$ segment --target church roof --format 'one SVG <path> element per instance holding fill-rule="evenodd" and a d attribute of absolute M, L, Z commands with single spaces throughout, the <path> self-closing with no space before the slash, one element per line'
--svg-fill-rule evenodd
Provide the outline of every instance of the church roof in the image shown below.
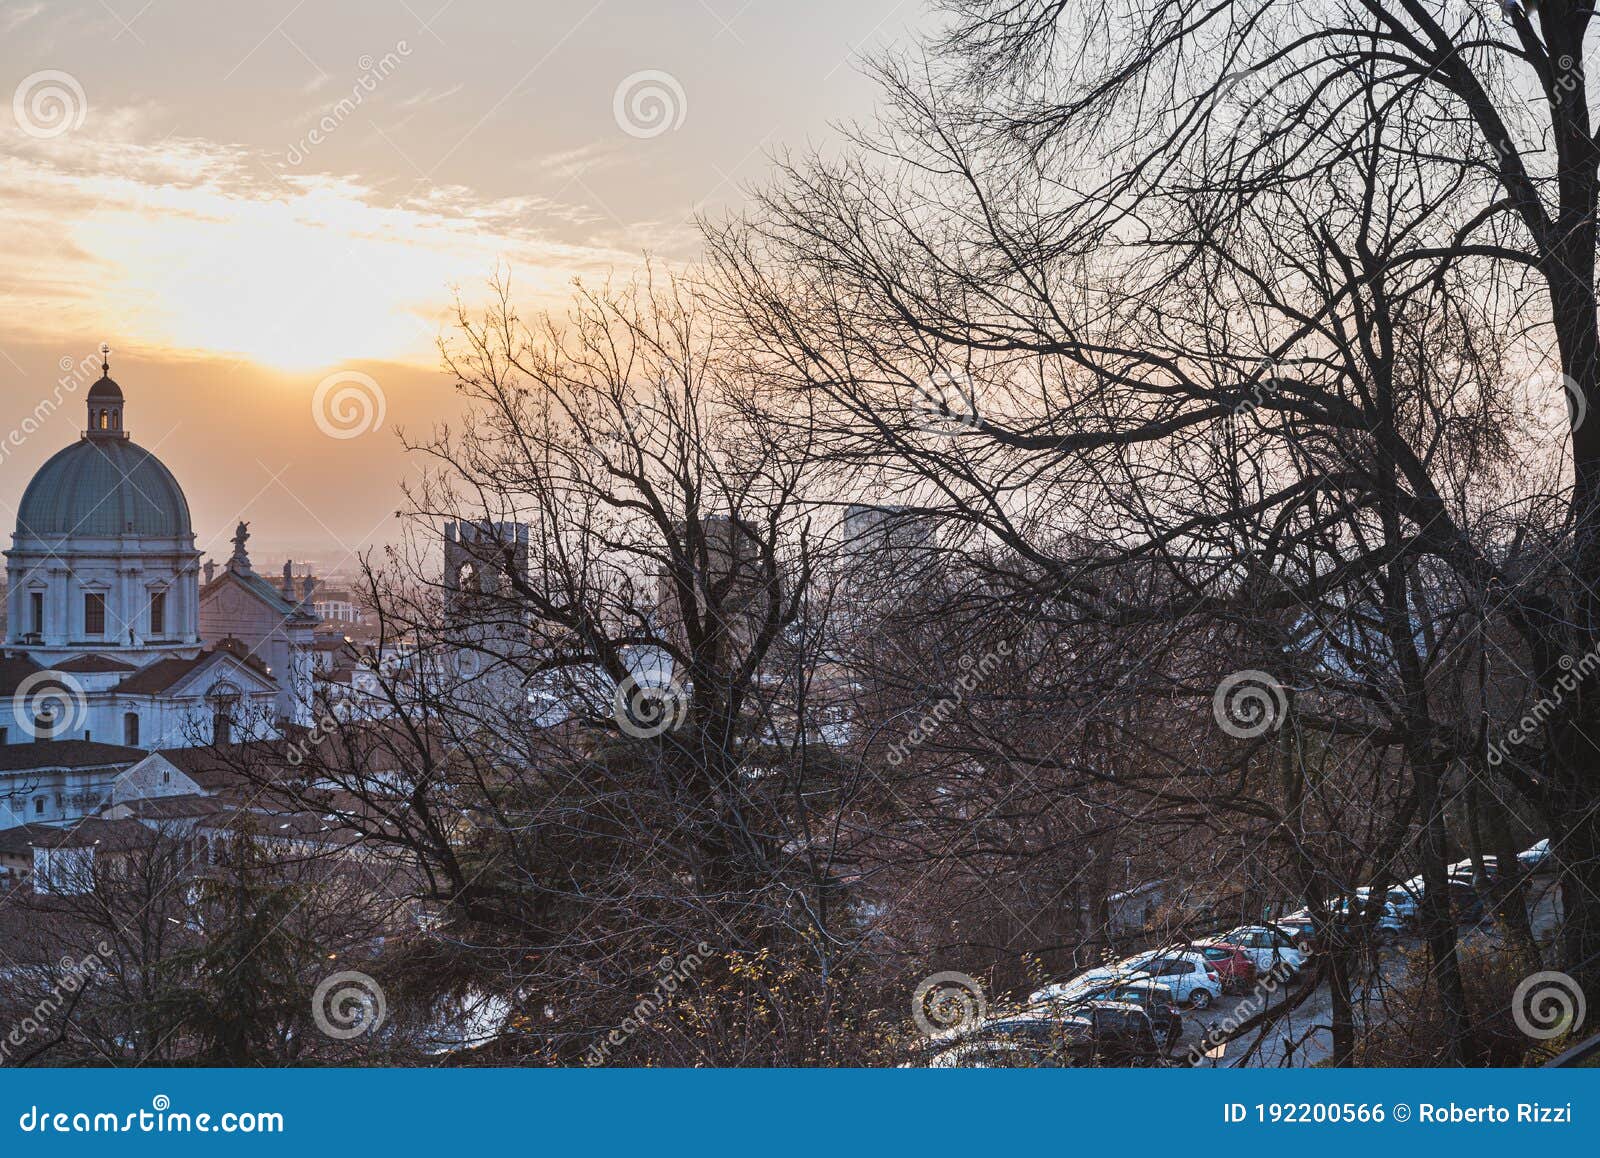
<path fill-rule="evenodd" d="M 83 740 L 63 740 L 59 741 L 40 741 L 0 745 L 0 772 L 129 765 L 146 757 L 148 753 L 140 749 Z"/>
<path fill-rule="evenodd" d="M 191 659 L 171 658 L 159 660 L 139 670 L 118 684 L 114 691 L 129 694 L 158 694 L 174 687 L 186 678 L 226 656 L 233 658 L 258 674 L 264 680 L 270 683 L 273 677 L 266 667 L 246 652 L 238 640 L 228 638 L 220 641 L 213 648 Z"/>
<path fill-rule="evenodd" d="M 173 475 L 153 454 L 125 439 L 83 438 L 52 456 L 36 473 L 24 493 L 19 508 L 17 527 L 18 537 L 109 536 L 132 534 L 153 537 L 186 537 L 193 534 L 187 500 Z"/>
<path fill-rule="evenodd" d="M 94 817 L 84 817 L 58 829 L 38 831 L 29 841 L 35 847 L 63 849 L 99 847 L 109 851 L 131 849 L 149 845 L 157 839 L 157 834 L 142 822 L 131 818 L 110 820 Z"/>
<path fill-rule="evenodd" d="M 24 655 L 10 657 L 0 656 L 0 697 L 11 697 L 27 678 L 43 669 L 30 658 Z"/>
<path fill-rule="evenodd" d="M 202 590 L 202 599 L 206 598 L 231 580 L 236 582 L 268 607 L 273 614 L 287 620 L 321 622 L 320 618 L 312 608 L 300 602 L 287 600 L 281 590 L 253 570 L 230 565 Z"/>
<path fill-rule="evenodd" d="M 188 793 L 173 796 L 153 797 L 141 797 L 119 802 L 113 808 L 126 810 L 128 818 L 145 820 L 149 819 L 162 820 L 195 818 L 212 814 L 228 807 L 226 803 L 208 795 Z"/>
<path fill-rule="evenodd" d="M 75 674 L 93 674 L 117 672 L 130 672 L 136 670 L 134 665 L 99 654 L 89 654 L 76 657 L 54 665 L 52 670 Z"/>

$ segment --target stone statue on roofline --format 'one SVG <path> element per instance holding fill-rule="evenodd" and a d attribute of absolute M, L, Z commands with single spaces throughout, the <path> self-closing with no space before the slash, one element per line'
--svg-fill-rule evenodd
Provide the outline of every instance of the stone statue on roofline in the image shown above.
<path fill-rule="evenodd" d="M 244 521 L 240 521 L 237 526 L 236 532 L 233 538 L 233 553 L 229 563 L 230 569 L 250 571 L 250 562 L 246 547 L 249 538 L 248 523 Z"/>

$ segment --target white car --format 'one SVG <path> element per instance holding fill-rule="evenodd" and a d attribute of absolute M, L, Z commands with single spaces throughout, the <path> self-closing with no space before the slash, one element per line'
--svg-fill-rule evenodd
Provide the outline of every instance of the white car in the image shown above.
<path fill-rule="evenodd" d="M 1548 837 L 1540 840 L 1516 856 L 1520 864 L 1526 871 L 1533 871 L 1541 868 L 1550 857 L 1550 842 Z"/>
<path fill-rule="evenodd" d="M 1128 970 L 1114 965 L 1091 969 L 1068 980 L 1051 984 L 1030 994 L 1027 1004 L 1034 1006 L 1049 1003 L 1072 1002 L 1088 998 L 1091 994 L 1119 983 L 1150 980 L 1149 975 L 1137 970 Z"/>
<path fill-rule="evenodd" d="M 1199 952 L 1175 949 L 1145 951 L 1103 967 L 1089 970 L 1067 981 L 1053 984 L 1030 994 L 1029 1003 L 1078 999 L 1113 981 L 1154 980 L 1171 991 L 1173 1000 L 1178 1003 L 1188 1003 L 1202 1010 L 1223 994 L 1219 976 Z"/>
<path fill-rule="evenodd" d="M 1462 881 L 1475 888 L 1485 883 L 1476 871 L 1473 861 L 1467 858 L 1447 866 L 1447 876 Z M 1486 854 L 1482 857 L 1485 875 L 1490 882 L 1499 877 L 1498 857 L 1493 854 Z"/>
<path fill-rule="evenodd" d="M 1226 943 L 1238 947 L 1251 959 L 1260 974 L 1265 974 L 1276 969 L 1280 972 L 1298 972 L 1305 964 L 1307 956 L 1284 932 L 1262 926 L 1243 926 L 1211 939 L 1211 943 Z"/>
<path fill-rule="evenodd" d="M 1176 952 L 1168 950 L 1149 954 L 1137 967 L 1138 971 L 1170 990 L 1176 1002 L 1189 1004 L 1196 1009 L 1205 1009 L 1222 996 L 1223 990 L 1220 976 L 1201 953 L 1190 951 Z"/>

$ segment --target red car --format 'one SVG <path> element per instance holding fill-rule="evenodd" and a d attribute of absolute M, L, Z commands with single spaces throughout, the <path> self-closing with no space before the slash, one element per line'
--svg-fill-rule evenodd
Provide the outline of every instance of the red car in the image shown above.
<path fill-rule="evenodd" d="M 1207 966 L 1217 974 L 1225 992 L 1243 992 L 1253 984 L 1257 975 L 1257 968 L 1253 960 L 1236 945 L 1220 942 L 1195 946 L 1204 955 Z"/>

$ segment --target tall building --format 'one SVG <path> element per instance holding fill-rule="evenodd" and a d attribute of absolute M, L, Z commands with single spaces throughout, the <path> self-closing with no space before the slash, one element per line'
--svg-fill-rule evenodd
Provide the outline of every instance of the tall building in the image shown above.
<path fill-rule="evenodd" d="M 463 521 L 446 523 L 444 547 L 444 639 L 451 652 L 447 667 L 439 672 L 459 708 L 482 711 L 487 719 L 526 700 L 526 669 L 532 639 L 524 602 L 515 585 L 529 580 L 529 525 L 516 522 Z"/>

